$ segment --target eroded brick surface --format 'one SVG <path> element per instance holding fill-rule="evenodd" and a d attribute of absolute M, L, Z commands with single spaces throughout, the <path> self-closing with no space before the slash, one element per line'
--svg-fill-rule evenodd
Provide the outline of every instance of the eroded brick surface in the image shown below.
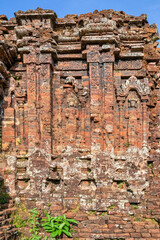
<path fill-rule="evenodd" d="M 13 19 L 7 20 L 5 16 L 0 15 L 0 78 L 1 114 L 0 140 L 2 149 L 0 167 L 8 192 L 16 202 L 25 202 L 29 207 L 46 208 L 53 214 L 65 213 L 69 217 L 77 219 L 80 223 L 73 234 L 74 239 L 86 240 L 115 239 L 135 240 L 140 239 L 160 239 L 160 232 L 159 228 L 160 216 L 159 141 L 160 137 L 159 124 L 160 102 L 159 82 L 160 76 L 160 52 L 157 46 L 158 33 L 156 25 L 149 25 L 144 14 L 139 17 L 130 16 L 121 11 L 106 10 L 82 15 L 68 15 L 64 18 L 58 18 L 53 11 L 39 9 L 24 12 L 18 11 Z"/>

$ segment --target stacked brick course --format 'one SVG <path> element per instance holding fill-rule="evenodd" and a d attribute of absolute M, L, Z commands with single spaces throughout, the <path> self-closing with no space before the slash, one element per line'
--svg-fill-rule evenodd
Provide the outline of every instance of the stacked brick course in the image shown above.
<path fill-rule="evenodd" d="M 160 133 L 159 129 L 160 97 L 159 87 L 160 81 L 160 52 L 157 46 L 158 32 L 155 24 L 149 25 L 145 13 L 139 17 L 129 16 L 123 12 L 108 10 L 80 15 L 68 15 L 64 18 L 57 18 L 54 11 L 37 8 L 36 10 L 18 11 L 13 19 L 7 20 L 5 16 L 0 16 L 0 85 L 1 107 L 1 125 L 0 129 L 1 157 L 0 167 L 9 193 L 17 202 L 21 201 L 26 203 L 29 207 L 47 208 L 53 214 L 60 214 L 65 212 L 67 216 L 77 219 L 79 224 L 74 235 L 74 239 L 86 240 L 115 239 L 133 240 L 148 239 L 160 239 L 160 182 L 159 145 Z"/>

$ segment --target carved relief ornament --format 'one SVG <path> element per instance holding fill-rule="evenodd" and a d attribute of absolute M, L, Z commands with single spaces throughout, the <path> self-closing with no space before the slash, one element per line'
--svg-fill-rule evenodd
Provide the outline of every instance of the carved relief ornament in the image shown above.
<path fill-rule="evenodd" d="M 122 83 L 121 81 L 121 86 L 117 86 L 117 95 L 120 96 L 127 96 L 129 92 L 129 91 L 134 90 L 136 90 L 141 98 L 144 96 L 145 96 L 149 95 L 150 91 L 148 80 L 148 78 L 144 78 L 144 81 L 142 81 L 138 79 L 134 76 L 131 76 L 130 78 L 125 81 L 125 83 Z"/>

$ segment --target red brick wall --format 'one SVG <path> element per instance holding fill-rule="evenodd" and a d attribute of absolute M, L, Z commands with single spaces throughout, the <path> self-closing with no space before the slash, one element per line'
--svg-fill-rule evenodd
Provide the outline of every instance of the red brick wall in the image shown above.
<path fill-rule="evenodd" d="M 2 15 L 0 19 L 0 48 L 0 59 L 2 63 L 0 69 L 3 79 L 0 92 L 3 100 L 1 117 L 2 121 L 2 149 L 0 166 L 10 194 L 15 200 L 24 202 L 30 207 L 47 208 L 53 214 L 60 214 L 65 212 L 68 216 L 78 220 L 79 224 L 74 235 L 74 239 L 123 239 L 127 240 L 150 239 L 160 239 L 159 225 L 160 221 L 159 154 L 159 114 L 160 110 L 159 87 L 159 64 L 160 54 L 157 46 L 158 32 L 155 25 L 149 25 L 144 14 L 139 17 L 130 16 L 122 12 L 107 10 L 81 15 L 68 15 L 60 20 L 53 11 L 38 9 L 25 12 L 19 11 L 15 14 L 16 18 L 8 20 Z"/>

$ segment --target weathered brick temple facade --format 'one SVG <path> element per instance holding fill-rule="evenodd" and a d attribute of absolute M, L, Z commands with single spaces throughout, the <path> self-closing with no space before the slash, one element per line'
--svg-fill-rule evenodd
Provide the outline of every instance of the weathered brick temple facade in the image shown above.
<path fill-rule="evenodd" d="M 4 180 L 4 184 L 10 196 L 17 202 L 25 202 L 29 207 L 46 208 L 53 214 L 60 214 L 65 212 L 67 216 L 80 221 L 73 234 L 74 239 L 86 240 L 117 239 L 131 240 L 150 239 L 160 239 L 160 162 L 159 158 L 160 152 L 159 146 L 160 134 L 159 122 L 160 118 L 160 52 L 157 46 L 158 32 L 155 24 L 149 25 L 144 14 L 139 17 L 130 16 L 122 12 L 108 10 L 80 15 L 68 15 L 64 18 L 58 18 L 53 11 L 39 9 L 15 12 L 15 18 L 8 20 L 4 15 L 0 16 L 0 136 L 1 157 L 0 162 L 1 176 Z M 0 221 L 4 220 L 5 210 L 2 210 Z M 0 231 L 2 236 L 4 226 L 0 226 Z"/>

